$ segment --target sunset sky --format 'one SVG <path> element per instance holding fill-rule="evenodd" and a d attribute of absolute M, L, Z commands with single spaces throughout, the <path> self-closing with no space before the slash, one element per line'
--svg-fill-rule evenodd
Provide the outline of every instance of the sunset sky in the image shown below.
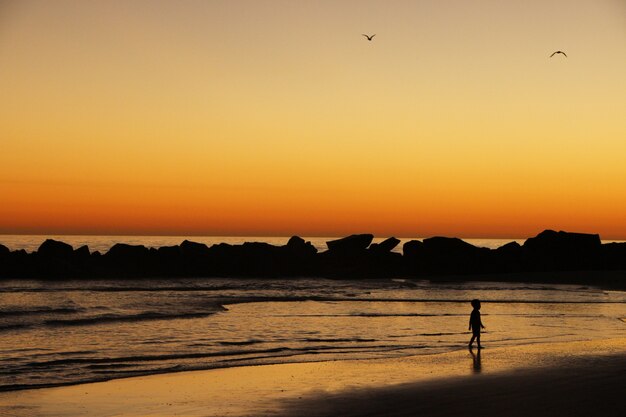
<path fill-rule="evenodd" d="M 299 0 L 202 1 L 116 0 L 0 0 L 0 233 L 235 235 L 281 235 L 328 236 L 367 232 L 382 236 L 526 237 L 547 229 L 600 233 L 604 239 L 626 239 L 626 0 L 429 1 Z M 377 34 L 370 43 L 362 33 Z M 568 54 L 548 57 L 557 50 Z"/>

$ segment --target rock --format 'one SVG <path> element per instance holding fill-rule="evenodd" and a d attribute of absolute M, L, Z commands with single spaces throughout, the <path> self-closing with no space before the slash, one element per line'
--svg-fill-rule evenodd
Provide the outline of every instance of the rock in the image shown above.
<path fill-rule="evenodd" d="M 72 246 L 63 242 L 58 241 L 51 239 L 46 239 L 40 246 L 37 251 L 38 256 L 56 258 L 60 259 L 69 260 L 72 256 L 74 251 Z"/>
<path fill-rule="evenodd" d="M 565 232 L 563 231 L 556 232 L 552 230 L 545 230 L 533 238 L 529 238 L 524 242 L 523 247 L 529 250 L 536 251 L 552 252 L 571 251 L 581 251 L 579 252 L 591 251 L 599 249 L 601 245 L 601 241 L 598 234 L 589 234 Z"/>
<path fill-rule="evenodd" d="M 372 234 L 357 234 L 336 240 L 327 242 L 327 246 L 330 252 L 338 254 L 350 255 L 365 251 L 372 241 L 374 237 Z"/>
<path fill-rule="evenodd" d="M 404 251 L 405 257 L 404 262 L 408 273 L 413 274 L 435 274 L 439 275 L 452 274 L 465 274 L 481 272 L 488 270 L 485 259 L 489 252 L 489 249 L 476 247 L 458 238 L 437 237 L 433 237 L 422 240 L 421 244 L 416 241 L 409 242 L 405 244 Z"/>
<path fill-rule="evenodd" d="M 180 246 L 181 252 L 185 258 L 195 258 L 205 256 L 209 253 L 209 249 L 206 244 L 194 242 L 188 240 L 184 240 Z"/>
<path fill-rule="evenodd" d="M 572 233 L 561 231 L 545 230 L 533 238 L 529 238 L 524 242 L 523 247 L 528 259 L 528 265 L 531 270 L 545 271 L 566 270 L 577 270 L 581 269 L 585 270 L 598 268 L 601 262 L 600 257 L 601 243 L 599 235 L 595 234 Z"/>
<path fill-rule="evenodd" d="M 315 255 L 317 253 L 317 249 L 309 242 L 305 242 L 301 237 L 297 236 L 292 236 L 287 243 L 286 247 L 291 255 L 299 257 L 303 257 Z"/>
<path fill-rule="evenodd" d="M 2 258 L 9 255 L 10 251 L 7 247 L 1 244 L 0 245 L 0 258 Z"/>
<path fill-rule="evenodd" d="M 394 237 L 390 237 L 382 242 L 378 243 L 371 244 L 369 250 L 376 253 L 388 253 L 392 251 L 400 242 L 400 240 Z"/>
<path fill-rule="evenodd" d="M 603 244 L 601 248 L 602 259 L 602 263 L 603 269 L 622 270 L 626 270 L 626 243 L 622 242 L 623 243 L 611 242 L 613 243 Z"/>
<path fill-rule="evenodd" d="M 406 242 L 403 246 L 403 255 L 406 257 L 413 257 L 418 255 L 420 251 L 423 247 L 423 243 L 421 241 L 417 240 L 413 240 Z"/>
<path fill-rule="evenodd" d="M 461 254 L 474 253 L 478 248 L 458 238 L 440 237 L 432 237 L 423 240 L 424 249 L 426 251 L 443 255 L 450 255 Z"/>
<path fill-rule="evenodd" d="M 138 258 L 143 257 L 149 254 L 149 250 L 145 246 L 141 245 L 132 245 L 121 243 L 117 243 L 111 247 L 105 256 L 113 258 L 124 259 L 134 259 Z"/>
<path fill-rule="evenodd" d="M 84 258 L 89 258 L 90 254 L 90 251 L 87 245 L 83 245 L 74 251 L 74 257 L 83 259 Z"/>
<path fill-rule="evenodd" d="M 517 242 L 512 241 L 495 249 L 496 252 L 501 253 L 515 253 L 519 252 L 522 246 Z"/>
<path fill-rule="evenodd" d="M 126 275 L 135 276 L 148 276 L 153 274 L 155 269 L 153 259 L 150 255 L 150 250 L 142 245 L 132 245 L 119 243 L 111 247 L 107 253 L 103 256 L 106 268 L 109 273 L 122 276 Z"/>

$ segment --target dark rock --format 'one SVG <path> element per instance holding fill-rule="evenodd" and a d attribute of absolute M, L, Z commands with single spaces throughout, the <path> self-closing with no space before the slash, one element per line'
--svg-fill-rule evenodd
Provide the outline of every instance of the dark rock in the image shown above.
<path fill-rule="evenodd" d="M 111 247 L 105 256 L 112 258 L 119 259 L 135 259 L 147 256 L 149 253 L 149 249 L 142 245 L 132 245 L 121 243 L 117 243 Z"/>
<path fill-rule="evenodd" d="M 41 256 L 61 259 L 68 260 L 72 257 L 74 251 L 72 246 L 63 242 L 58 241 L 51 239 L 46 239 L 40 246 L 37 251 L 37 254 Z"/>
<path fill-rule="evenodd" d="M 527 239 L 523 246 L 527 256 L 529 267 L 533 270 L 545 271 L 564 270 L 593 269 L 599 266 L 601 262 L 599 256 L 601 248 L 601 243 L 599 235 L 593 234 L 574 233 L 559 231 L 545 230 L 533 238 Z"/>
<path fill-rule="evenodd" d="M 614 243 L 602 244 L 601 251 L 602 269 L 617 270 L 626 270 L 626 243 L 622 243 L 612 242 Z"/>
<path fill-rule="evenodd" d="M 289 247 L 300 247 L 304 245 L 305 244 L 305 240 L 302 238 L 298 236 L 291 236 L 287 243 L 288 248 Z"/>
<path fill-rule="evenodd" d="M 156 249 L 156 253 L 159 257 L 178 258 L 182 253 L 180 246 L 176 245 L 174 246 L 168 246 L 160 247 Z"/>
<path fill-rule="evenodd" d="M 156 274 L 160 276 L 178 276 L 183 274 L 183 258 L 180 246 L 176 245 L 174 246 L 170 246 L 160 247 L 154 251 L 153 255 L 158 269 L 157 268 Z"/>
<path fill-rule="evenodd" d="M 2 258 L 9 255 L 10 251 L 7 247 L 1 244 L 0 245 L 0 258 Z"/>
<path fill-rule="evenodd" d="M 489 270 L 485 261 L 489 253 L 489 249 L 476 247 L 458 238 L 437 237 L 433 237 L 422 240 L 421 244 L 415 243 L 404 247 L 405 259 L 405 264 L 409 274 L 465 274 L 481 272 L 488 272 Z"/>
<path fill-rule="evenodd" d="M 400 240 L 394 237 L 391 237 L 377 244 L 375 243 L 370 245 L 369 250 L 376 253 L 388 253 L 392 251 L 400 242 Z"/>
<path fill-rule="evenodd" d="M 474 253 L 478 248 L 458 238 L 440 237 L 432 237 L 423 240 L 424 250 L 434 253 L 448 254 L 452 255 L 457 254 L 461 254 Z"/>
<path fill-rule="evenodd" d="M 87 245 L 83 245 L 74 251 L 74 257 L 81 258 L 81 259 L 88 258 L 90 255 L 90 251 Z"/>
<path fill-rule="evenodd" d="M 485 267 L 490 269 L 494 272 L 517 272 L 525 270 L 525 253 L 521 245 L 516 242 L 510 242 L 501 246 L 490 252 L 488 260 L 486 260 L 489 264 Z"/>
<path fill-rule="evenodd" d="M 421 241 L 417 240 L 413 240 L 406 242 L 403 246 L 403 252 L 404 256 L 412 257 L 418 255 L 420 251 L 423 247 L 423 243 Z"/>
<path fill-rule="evenodd" d="M 518 253 L 520 250 L 522 246 L 517 242 L 512 241 L 495 249 L 496 252 L 501 253 Z"/>
<path fill-rule="evenodd" d="M 305 242 L 301 237 L 297 236 L 292 236 L 289 240 L 286 246 L 290 253 L 296 256 L 302 257 L 311 256 L 317 253 L 317 249 L 309 241 Z"/>
<path fill-rule="evenodd" d="M 193 276 L 210 276 L 212 272 L 211 268 L 210 251 L 206 244 L 186 240 L 181 243 L 180 248 L 183 267 L 182 265 L 184 275 Z"/>
<path fill-rule="evenodd" d="M 371 234 L 358 234 L 327 242 L 327 246 L 330 251 L 337 254 L 355 254 L 366 250 L 371 243 L 374 236 Z"/>
<path fill-rule="evenodd" d="M 561 231 L 557 232 L 552 230 L 545 230 L 535 237 L 527 239 L 524 243 L 523 247 L 529 250 L 536 251 L 563 251 L 567 250 L 580 252 L 597 250 L 601 245 L 601 241 L 598 234 L 592 234 L 574 233 Z"/>
<path fill-rule="evenodd" d="M 48 239 L 40 245 L 36 252 L 32 254 L 32 267 L 34 276 L 40 278 L 63 279 L 74 278 L 80 275 L 80 269 L 77 265 L 74 258 L 74 251 L 71 245 L 59 241 Z"/>
<path fill-rule="evenodd" d="M 93 269 L 90 264 L 91 260 L 91 256 L 90 251 L 87 245 L 83 245 L 77 249 L 73 252 L 72 261 L 83 273 L 83 276 L 86 272 L 94 270 Z"/>
<path fill-rule="evenodd" d="M 194 242 L 188 240 L 184 240 L 180 246 L 181 252 L 185 258 L 195 258 L 205 256 L 209 253 L 209 249 L 206 244 Z"/>
<path fill-rule="evenodd" d="M 132 245 L 119 243 L 111 247 L 107 253 L 103 256 L 104 265 L 108 273 L 132 276 L 150 276 L 155 274 L 156 269 L 151 261 L 150 250 L 142 245 Z"/>

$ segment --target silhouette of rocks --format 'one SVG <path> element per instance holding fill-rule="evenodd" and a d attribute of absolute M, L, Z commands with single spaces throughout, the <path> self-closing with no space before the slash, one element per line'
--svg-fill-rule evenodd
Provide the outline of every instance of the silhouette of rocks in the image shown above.
<path fill-rule="evenodd" d="M 292 254 L 302 258 L 311 256 L 317 254 L 317 249 L 309 242 L 305 242 L 301 237 L 297 236 L 292 236 L 287 243 L 287 247 Z"/>
<path fill-rule="evenodd" d="M 74 251 L 74 257 L 82 259 L 88 259 L 90 255 L 90 251 L 87 245 L 83 245 Z"/>
<path fill-rule="evenodd" d="M 150 263 L 151 257 L 150 251 L 144 245 L 132 245 L 121 243 L 117 243 L 103 256 L 103 260 L 105 271 L 110 273 L 117 272 L 124 276 L 139 276 L 144 275 L 148 276 L 155 272 Z"/>
<path fill-rule="evenodd" d="M 375 253 L 387 253 L 392 251 L 400 242 L 400 240 L 394 237 L 391 237 L 379 243 L 374 243 L 370 245 L 369 250 Z"/>
<path fill-rule="evenodd" d="M 10 254 L 10 252 L 9 248 L 1 244 L 0 245 L 0 259 L 2 259 Z"/>
<path fill-rule="evenodd" d="M 426 273 L 441 274 L 467 274 L 481 272 L 487 270 L 484 260 L 489 255 L 489 249 L 476 247 L 458 238 L 438 237 L 431 237 L 423 240 L 421 245 L 413 244 L 409 249 L 410 255 L 404 254 L 408 258 L 406 263 L 408 268 L 408 272 L 414 274 Z"/>
<path fill-rule="evenodd" d="M 415 257 L 419 254 L 423 244 L 421 241 L 417 240 L 413 240 L 406 242 L 403 246 L 403 253 L 405 257 Z"/>
<path fill-rule="evenodd" d="M 161 247 L 150 253 L 151 258 L 155 261 L 152 262 L 158 267 L 157 271 L 159 275 L 164 275 L 177 276 L 181 274 L 181 270 L 183 266 L 182 257 L 182 251 L 179 245 L 171 246 Z"/>
<path fill-rule="evenodd" d="M 524 264 L 525 256 L 521 245 L 516 242 L 510 242 L 496 249 L 490 254 L 490 260 L 494 271 L 499 272 L 507 272 L 524 270 Z"/>
<path fill-rule="evenodd" d="M 527 239 L 523 245 L 527 258 L 527 262 L 532 270 L 568 270 L 593 269 L 600 266 L 599 257 L 602 246 L 599 235 L 595 234 L 572 233 L 560 231 L 546 230 L 535 237 Z"/>
<path fill-rule="evenodd" d="M 626 243 L 610 243 L 602 245 L 602 251 L 600 261 L 601 269 L 606 270 L 615 269 L 622 270 L 626 270 Z"/>
<path fill-rule="evenodd" d="M 208 255 L 209 249 L 206 244 L 184 240 L 180 246 L 181 250 L 183 256 L 188 259 L 193 258 L 197 258 Z"/>
<path fill-rule="evenodd" d="M 58 241 L 51 239 L 46 239 L 40 246 L 36 252 L 41 256 L 49 257 L 68 260 L 72 257 L 74 251 L 72 246 L 63 242 Z"/>
<path fill-rule="evenodd" d="M 41 244 L 36 253 L 31 255 L 37 261 L 33 263 L 33 269 L 37 275 L 43 275 L 49 278 L 56 279 L 66 279 L 80 276 L 82 272 L 74 255 L 74 250 L 72 246 L 63 242 L 57 241 L 52 239 L 48 239 Z"/>
<path fill-rule="evenodd" d="M 210 271 L 208 256 L 209 256 L 209 248 L 204 244 L 185 240 L 180 244 L 181 259 L 182 265 L 180 273 L 187 276 L 208 276 Z"/>
<path fill-rule="evenodd" d="M 327 246 L 330 252 L 338 254 L 344 254 L 353 255 L 365 250 L 371 243 L 374 237 L 372 234 L 356 234 L 340 239 L 327 242 Z"/>
<path fill-rule="evenodd" d="M 545 282 L 560 282 L 558 271 L 594 271 L 594 273 L 579 274 L 581 283 L 604 276 L 597 271 L 616 271 L 609 284 L 626 286 L 626 271 L 626 256 L 626 243 L 602 244 L 598 235 L 547 230 L 525 241 L 522 246 L 514 241 L 494 250 L 477 247 L 457 238 L 437 237 L 405 242 L 402 255 L 393 251 L 400 241 L 393 237 L 372 245 L 373 234 L 354 235 L 327 242 L 328 250 L 319 253 L 312 244 L 297 236 L 291 237 L 285 246 L 277 246 L 262 242 L 247 242 L 241 245 L 219 244 L 211 246 L 186 240 L 179 245 L 149 249 L 143 246 L 116 244 L 102 256 L 98 251 L 91 253 L 86 245 L 75 250 L 68 244 L 49 239 L 42 243 L 37 251 L 29 254 L 22 250 L 12 251 L 0 244 L 0 278 L 40 278 L 44 279 L 154 277 L 306 277 L 361 278 L 418 277 L 431 279 L 480 273 L 480 279 L 516 279 L 531 280 L 529 273 L 547 273 L 531 275 Z"/>

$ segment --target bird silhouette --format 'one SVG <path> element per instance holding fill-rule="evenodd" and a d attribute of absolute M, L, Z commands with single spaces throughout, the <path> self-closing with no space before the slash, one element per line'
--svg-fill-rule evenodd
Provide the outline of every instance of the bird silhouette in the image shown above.
<path fill-rule="evenodd" d="M 366 37 L 368 41 L 372 41 L 373 37 L 377 35 L 375 34 L 374 34 L 370 36 L 370 35 L 363 34 L 361 35 Z"/>
<path fill-rule="evenodd" d="M 561 54 L 565 56 L 566 57 L 567 57 L 566 53 L 563 53 L 565 52 L 558 50 L 560 51 L 556 51 L 551 54 L 550 57 L 552 57 L 556 54 Z"/>

